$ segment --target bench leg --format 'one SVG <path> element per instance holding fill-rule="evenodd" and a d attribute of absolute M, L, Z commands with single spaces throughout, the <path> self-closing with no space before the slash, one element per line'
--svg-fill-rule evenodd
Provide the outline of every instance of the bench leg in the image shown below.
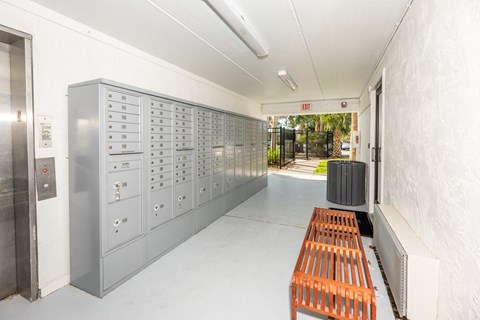
<path fill-rule="evenodd" d="M 291 314 L 291 318 L 292 320 L 296 320 L 297 318 L 297 309 L 295 305 L 293 304 L 292 303 Z"/>

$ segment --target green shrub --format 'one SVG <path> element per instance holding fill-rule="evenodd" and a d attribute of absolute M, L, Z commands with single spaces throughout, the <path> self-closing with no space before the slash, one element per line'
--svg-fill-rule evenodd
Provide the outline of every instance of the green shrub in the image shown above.
<path fill-rule="evenodd" d="M 277 146 L 274 152 L 271 147 L 272 146 L 268 146 L 268 163 L 272 163 L 280 161 L 280 148 L 281 147 Z"/>

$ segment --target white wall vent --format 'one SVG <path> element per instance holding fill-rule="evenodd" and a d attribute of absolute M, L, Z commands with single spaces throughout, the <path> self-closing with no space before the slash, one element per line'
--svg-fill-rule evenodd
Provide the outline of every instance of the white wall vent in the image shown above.
<path fill-rule="evenodd" d="M 438 261 L 418 238 L 408 224 L 394 207 L 386 205 L 375 205 L 374 226 L 374 241 L 400 315 L 411 320 L 437 320 L 438 278 Z"/>

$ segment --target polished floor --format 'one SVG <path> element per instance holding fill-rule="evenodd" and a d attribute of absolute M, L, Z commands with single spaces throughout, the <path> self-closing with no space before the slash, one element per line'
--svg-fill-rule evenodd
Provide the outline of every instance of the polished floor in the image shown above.
<path fill-rule="evenodd" d="M 269 176 L 269 186 L 243 203 L 135 276 L 130 280 L 102 299 L 98 299 L 71 286 L 67 286 L 32 304 L 18 296 L 0 302 L 0 320 L 45 320 L 58 319 L 67 320 L 94 319 L 176 320 L 257 319 L 290 320 L 290 279 L 307 224 L 314 206 L 325 207 L 325 181 L 273 174 Z M 371 239 L 363 238 L 367 257 L 371 263 L 371 271 L 374 285 L 378 287 L 377 298 L 377 320 L 394 320 L 393 314 L 373 251 L 368 246 Z M 298 320 L 323 319 L 327 318 L 302 312 L 298 316 Z"/>

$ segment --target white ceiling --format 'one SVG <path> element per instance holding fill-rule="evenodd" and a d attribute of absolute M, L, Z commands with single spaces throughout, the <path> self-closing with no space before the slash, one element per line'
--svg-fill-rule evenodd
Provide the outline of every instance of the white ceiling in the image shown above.
<path fill-rule="evenodd" d="M 400 18 L 405 10 L 408 0 L 232 0 L 262 39 L 269 51 L 269 57 L 259 60 L 209 8 L 202 0 L 153 0 L 162 10 L 158 9 L 146 0 L 32 0 L 56 11 L 218 84 L 261 103 L 289 102 L 296 101 L 351 98 L 359 97 Z M 286 68 L 300 88 L 293 93 L 277 78 L 277 71 Z"/>

